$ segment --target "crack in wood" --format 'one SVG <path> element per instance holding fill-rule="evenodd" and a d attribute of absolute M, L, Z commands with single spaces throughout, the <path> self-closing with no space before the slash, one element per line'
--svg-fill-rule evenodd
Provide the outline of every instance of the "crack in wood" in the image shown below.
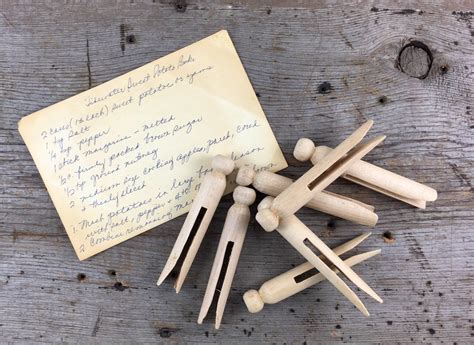
<path fill-rule="evenodd" d="M 97 316 L 91 336 L 94 337 L 96 337 L 97 333 L 102 322 L 102 309 L 100 309 Z"/>

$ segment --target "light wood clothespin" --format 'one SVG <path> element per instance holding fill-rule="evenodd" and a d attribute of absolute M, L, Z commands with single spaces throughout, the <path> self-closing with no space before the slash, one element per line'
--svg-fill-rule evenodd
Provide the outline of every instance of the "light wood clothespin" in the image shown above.
<path fill-rule="evenodd" d="M 315 252 L 316 249 L 324 256 L 328 263 L 333 265 L 358 287 L 380 303 L 384 301 L 337 255 L 314 233 L 294 215 L 290 215 L 280 219 L 277 231 L 308 261 L 350 301 L 365 315 L 370 315 L 361 301 L 357 296 L 346 284 Z M 274 202 L 273 197 L 268 196 L 262 200 L 258 206 L 259 212 L 269 208 Z"/>
<path fill-rule="evenodd" d="M 375 138 L 363 144 L 359 144 L 374 122 L 369 120 L 353 133 L 322 160 L 316 164 L 284 190 L 275 198 L 272 205 L 267 209 L 258 212 L 256 218 L 260 225 L 267 231 L 274 231 L 278 226 L 280 219 L 292 215 L 311 200 L 316 194 L 324 189 L 348 169 L 352 164 L 372 150 L 378 144 L 386 138 L 383 136 Z"/>
<path fill-rule="evenodd" d="M 437 191 L 430 187 L 417 182 L 362 160 L 358 160 L 341 176 L 348 180 L 419 208 L 425 209 L 427 201 L 435 201 L 437 198 Z M 310 160 L 314 165 L 323 160 L 332 150 L 331 148 L 324 146 L 315 147 L 314 142 L 306 138 L 300 138 L 297 143 L 294 150 L 294 157 L 300 161 L 305 161 Z"/>
<path fill-rule="evenodd" d="M 212 268 L 198 319 L 200 325 L 206 316 L 213 301 L 215 294 L 219 294 L 217 301 L 215 328 L 219 329 L 227 300 L 245 237 L 250 217 L 250 213 L 249 206 L 254 203 L 256 196 L 255 191 L 249 187 L 237 186 L 232 194 L 235 202 L 228 211 Z"/>
<path fill-rule="evenodd" d="M 213 170 L 205 176 L 175 243 L 170 255 L 158 280 L 157 285 L 161 284 L 171 272 L 178 262 L 182 262 L 175 284 L 176 293 L 180 293 L 179 292 L 190 268 L 214 214 L 220 200 L 225 190 L 226 184 L 226 175 L 229 175 L 234 169 L 234 161 L 227 157 L 220 155 L 216 155 L 212 161 L 212 166 Z"/>
<path fill-rule="evenodd" d="M 244 301 L 250 313 L 256 313 L 261 311 L 265 304 L 275 304 L 308 288 L 325 280 L 325 276 L 317 271 L 311 263 L 307 262 L 294 268 L 271 279 L 262 284 L 259 290 L 247 290 L 243 296 Z M 352 249 L 368 237 L 371 233 L 365 233 L 333 249 L 335 255 L 341 255 Z M 351 267 L 368 259 L 380 253 L 380 249 L 352 256 L 344 261 L 349 267 Z M 339 270 L 333 266 L 332 270 L 338 274 Z"/>
<path fill-rule="evenodd" d="M 322 191 L 315 194 L 313 198 L 305 206 L 340 218 L 342 218 L 360 224 L 374 227 L 378 220 L 378 216 L 374 212 L 374 207 L 350 198 L 326 191 Z M 237 183 L 244 186 L 252 184 L 254 188 L 263 193 L 272 196 L 276 196 L 279 194 L 293 182 L 290 178 L 285 177 L 269 171 L 262 171 L 256 172 L 252 167 L 244 166 L 239 169 L 236 179 Z"/>

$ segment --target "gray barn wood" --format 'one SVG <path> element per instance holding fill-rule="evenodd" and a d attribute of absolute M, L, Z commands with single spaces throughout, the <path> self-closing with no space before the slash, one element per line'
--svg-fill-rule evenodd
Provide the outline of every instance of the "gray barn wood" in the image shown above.
<path fill-rule="evenodd" d="M 474 282 L 473 109 L 474 34 L 472 1 L 407 4 L 389 1 L 374 3 L 348 1 L 336 6 L 324 1 L 237 1 L 233 2 L 132 0 L 103 2 L 71 1 L 0 2 L 0 184 L 0 342 L 115 342 L 326 343 L 334 342 L 363 343 L 472 343 L 474 339 L 473 286 Z M 17 122 L 23 116 L 113 78 L 224 28 L 229 31 L 277 138 L 292 167 L 284 173 L 295 178 L 307 168 L 290 157 L 296 139 L 304 135 L 332 147 L 369 117 L 376 121 L 371 135 L 388 134 L 386 142 L 366 159 L 438 189 L 439 199 L 422 211 L 344 181 L 337 181 L 330 189 L 375 205 L 380 220 L 369 239 L 357 251 L 382 248 L 382 255 L 357 266 L 356 270 L 386 301 L 379 305 L 360 293 L 372 316 L 366 319 L 325 282 L 279 304 L 267 306 L 260 314 L 249 315 L 241 299 L 243 292 L 304 261 L 277 233 L 266 233 L 252 220 L 220 331 L 214 331 L 211 318 L 201 325 L 195 324 L 230 197 L 220 206 L 181 294 L 176 295 L 169 282 L 158 288 L 155 284 L 184 218 L 176 219 L 83 262 L 78 261 L 35 166 L 17 130 Z M 298 215 L 330 245 L 337 245 L 369 229 L 304 208 Z M 427 46 L 411 45 L 401 54 L 402 47 L 416 40 Z M 384 236 L 394 238 L 394 243 L 385 243 Z"/>

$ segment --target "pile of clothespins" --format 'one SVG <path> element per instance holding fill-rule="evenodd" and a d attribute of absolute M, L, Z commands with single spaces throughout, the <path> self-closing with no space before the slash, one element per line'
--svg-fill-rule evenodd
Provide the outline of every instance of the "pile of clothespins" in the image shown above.
<path fill-rule="evenodd" d="M 382 299 L 352 270 L 352 266 L 381 252 L 376 250 L 353 256 L 344 261 L 339 256 L 358 245 L 370 234 L 365 233 L 334 249 L 330 249 L 323 241 L 295 216 L 296 211 L 305 206 L 364 225 L 374 226 L 378 219 L 373 207 L 347 197 L 328 192 L 323 190 L 340 176 L 361 185 L 420 208 L 425 208 L 427 201 L 434 201 L 437 197 L 436 190 L 361 160 L 369 152 L 385 139 L 384 135 L 361 143 L 374 122 L 369 120 L 333 150 L 324 146 L 316 147 L 312 141 L 304 138 L 299 140 L 294 151 L 295 159 L 302 161 L 311 160 L 313 167 L 295 181 L 277 174 L 266 171 L 256 172 L 248 167 L 240 167 L 236 180 L 238 185 L 233 192 L 234 204 L 229 208 L 198 319 L 201 324 L 211 305 L 216 290 L 220 295 L 217 303 L 215 328 L 219 328 L 250 218 L 249 206 L 255 201 L 256 193 L 249 185 L 268 196 L 259 203 L 256 219 L 266 232 L 276 230 L 308 261 L 264 283 L 259 290 L 249 290 L 242 296 L 249 311 L 253 313 L 261 311 L 265 303 L 276 303 L 326 279 L 330 282 L 365 315 L 370 315 L 359 298 L 338 275 L 339 271 L 363 291 L 382 304 Z M 175 284 L 176 292 L 180 290 L 226 187 L 226 178 L 234 169 L 234 162 L 229 158 L 219 155 L 212 160 L 212 172 L 206 175 L 179 234 L 168 260 L 158 280 L 159 286 L 179 262 L 183 261 Z M 315 253 L 314 248 L 321 252 L 320 257 Z"/>

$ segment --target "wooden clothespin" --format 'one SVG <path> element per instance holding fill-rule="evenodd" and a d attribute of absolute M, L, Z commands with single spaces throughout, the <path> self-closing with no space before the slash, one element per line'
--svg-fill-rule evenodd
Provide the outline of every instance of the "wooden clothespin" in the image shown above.
<path fill-rule="evenodd" d="M 256 313 L 261 311 L 265 304 L 275 304 L 308 288 L 325 280 L 325 276 L 317 271 L 311 263 L 307 262 L 294 268 L 271 279 L 262 284 L 259 290 L 247 290 L 243 296 L 244 301 L 250 313 Z M 342 255 L 355 247 L 369 236 L 371 233 L 365 233 L 333 249 L 335 255 Z M 353 256 L 343 261 L 350 267 L 351 267 L 368 259 L 380 253 L 380 249 L 378 249 Z M 333 271 L 337 273 L 339 272 L 334 266 Z"/>
<path fill-rule="evenodd" d="M 378 216 L 374 211 L 374 207 L 350 198 L 326 191 L 316 192 L 312 199 L 305 206 L 340 218 L 342 218 L 360 224 L 374 227 L 378 220 Z M 293 182 L 290 178 L 285 177 L 269 171 L 262 171 L 256 172 L 252 167 L 244 166 L 239 169 L 236 179 L 237 184 L 245 186 L 252 184 L 254 188 L 263 193 L 272 196 L 276 196 L 279 194 Z"/>
<path fill-rule="evenodd" d="M 178 262 L 182 262 L 175 284 L 175 289 L 178 294 L 190 268 L 217 207 L 226 187 L 226 175 L 229 175 L 234 169 L 234 161 L 226 156 L 218 155 L 212 159 L 212 166 L 213 170 L 205 176 L 175 243 L 170 255 L 156 285 L 160 285 L 171 272 Z"/>
<path fill-rule="evenodd" d="M 346 284 L 315 252 L 317 250 L 324 256 L 328 263 L 333 265 L 358 287 L 380 303 L 384 301 L 337 255 L 314 233 L 294 215 L 289 215 L 280 219 L 277 231 L 308 261 L 350 301 L 365 315 L 370 315 L 361 301 L 357 296 Z M 262 200 L 258 206 L 258 212 L 269 208 L 274 202 L 273 197 L 268 196 Z"/>
<path fill-rule="evenodd" d="M 316 164 L 304 174 L 285 189 L 275 198 L 272 205 L 267 209 L 258 212 L 256 218 L 260 225 L 267 231 L 274 231 L 278 226 L 280 219 L 292 215 L 311 200 L 316 194 L 324 189 L 342 174 L 355 162 L 369 152 L 385 138 L 384 136 L 375 138 L 364 144 L 356 145 L 361 141 L 372 125 L 374 121 L 369 120 L 353 133 L 322 160 Z"/>
<path fill-rule="evenodd" d="M 232 194 L 235 202 L 230 208 L 227 214 L 224 226 L 216 254 L 211 271 L 208 283 L 198 319 L 200 325 L 206 316 L 213 301 L 216 293 L 219 294 L 217 301 L 215 328 L 219 329 L 226 303 L 231 287 L 232 282 L 237 266 L 250 218 L 250 213 L 249 206 L 254 203 L 256 196 L 255 191 L 249 187 L 237 186 Z"/>
<path fill-rule="evenodd" d="M 386 195 L 419 208 L 425 209 L 427 201 L 435 201 L 437 198 L 437 191 L 430 187 L 364 161 L 358 160 L 341 176 L 348 180 Z M 311 160 L 312 164 L 316 164 L 322 160 L 333 150 L 331 148 L 324 146 L 315 147 L 314 142 L 306 138 L 301 138 L 297 143 L 294 150 L 294 156 L 297 160 L 302 161 Z"/>

